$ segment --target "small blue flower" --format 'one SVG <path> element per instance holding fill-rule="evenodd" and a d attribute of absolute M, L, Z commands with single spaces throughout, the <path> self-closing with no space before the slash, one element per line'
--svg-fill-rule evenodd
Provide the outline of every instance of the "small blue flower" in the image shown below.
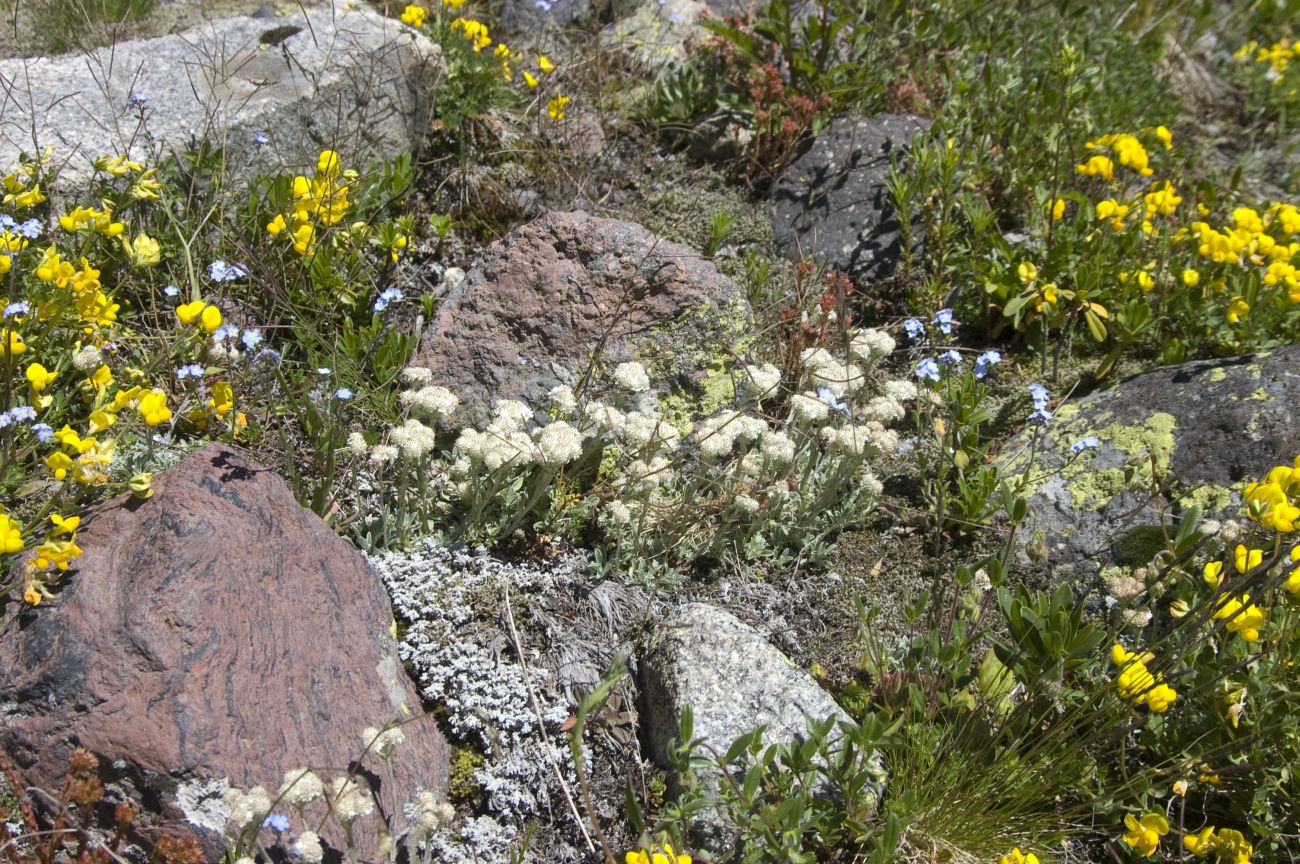
<path fill-rule="evenodd" d="M 38 239 L 44 230 L 43 224 L 37 219 L 28 219 L 28 220 L 16 226 L 17 232 L 28 239 Z"/>
<path fill-rule="evenodd" d="M 1002 358 L 999 352 L 995 350 L 986 350 L 977 357 L 975 363 L 974 372 L 976 379 L 982 379 L 987 376 L 990 369 L 1001 362 Z"/>
<path fill-rule="evenodd" d="M 211 279 L 216 282 L 226 282 L 238 280 L 247 276 L 247 269 L 242 264 L 229 264 L 223 260 L 217 259 L 210 264 L 208 272 Z"/>
<path fill-rule="evenodd" d="M 214 343 L 220 343 L 228 338 L 233 339 L 237 337 L 239 333 L 238 327 L 229 323 L 221 325 L 212 335 Z"/>
<path fill-rule="evenodd" d="M 1045 407 L 1037 407 L 1029 416 L 1028 420 L 1033 423 L 1037 423 L 1044 425 L 1050 422 L 1053 416 L 1052 412 Z"/>
<path fill-rule="evenodd" d="M 13 424 L 13 419 L 8 412 L 0 413 L 0 429 L 6 428 Z"/>
<path fill-rule="evenodd" d="M 270 143 L 270 137 L 266 132 L 260 131 L 255 133 L 253 137 L 254 144 L 258 146 L 265 146 Z"/>
<path fill-rule="evenodd" d="M 337 400 L 344 401 L 350 400 L 353 396 L 353 391 L 345 387 L 341 387 L 336 390 L 333 395 Z"/>
<path fill-rule="evenodd" d="M 33 406 L 18 406 L 10 409 L 8 413 L 15 422 L 31 422 L 35 420 L 37 415 Z"/>
<path fill-rule="evenodd" d="M 251 350 L 257 347 L 263 340 L 262 332 L 256 328 L 245 330 L 240 337 L 241 341 L 244 345 L 246 349 Z"/>
<path fill-rule="evenodd" d="M 552 10 L 554 3 L 549 0 L 535 0 L 534 4 L 536 8 L 544 12 L 549 12 Z"/>
<path fill-rule="evenodd" d="M 147 93 L 141 92 L 134 92 L 128 97 L 127 104 L 127 108 L 142 108 L 150 102 L 151 98 Z"/>
<path fill-rule="evenodd" d="M 163 292 L 167 297 L 177 297 L 180 292 L 177 286 L 170 284 L 164 287 Z"/>
<path fill-rule="evenodd" d="M 4 310 L 3 316 L 5 319 L 29 315 L 30 311 L 30 303 L 27 301 L 17 301 L 6 306 Z"/>
<path fill-rule="evenodd" d="M 952 333 L 953 321 L 953 310 L 950 308 L 943 308 L 938 311 L 933 318 L 931 323 L 937 326 L 944 335 Z"/>
<path fill-rule="evenodd" d="M 281 814 L 272 813 L 265 818 L 261 827 L 268 827 L 278 833 L 282 833 L 288 830 L 290 826 L 288 818 Z"/>
<path fill-rule="evenodd" d="M 17 223 L 15 221 L 12 217 L 6 214 L 0 214 L 0 227 L 7 230 L 15 228 Z"/>
<path fill-rule="evenodd" d="M 963 359 L 959 351 L 955 349 L 950 349 L 941 355 L 938 362 L 943 365 L 950 365 L 956 367 L 961 367 Z"/>
<path fill-rule="evenodd" d="M 1040 384 L 1030 384 L 1028 388 L 1032 399 L 1036 408 L 1044 408 L 1049 400 L 1049 392 L 1046 387 Z"/>
<path fill-rule="evenodd" d="M 940 370 L 937 361 L 933 358 L 926 358 L 919 363 L 915 369 L 916 376 L 924 380 L 936 381 L 940 380 Z"/>
<path fill-rule="evenodd" d="M 252 358 L 255 365 L 269 364 L 275 366 L 281 365 L 283 359 L 282 354 L 274 349 L 268 347 L 264 347 Z"/>
<path fill-rule="evenodd" d="M 923 338 L 926 332 L 926 327 L 922 322 L 915 318 L 909 318 L 904 323 L 904 327 L 908 337 L 912 340 Z"/>
<path fill-rule="evenodd" d="M 1080 439 L 1071 445 L 1071 452 L 1076 455 L 1088 450 L 1098 449 L 1100 445 L 1099 439 L 1094 436 L 1087 436 Z"/>
<path fill-rule="evenodd" d="M 183 380 L 187 378 L 200 378 L 204 376 L 205 372 L 204 367 L 198 364 L 188 364 L 179 368 L 176 373 L 177 380 Z"/>
<path fill-rule="evenodd" d="M 48 443 L 53 440 L 54 433 L 52 427 L 44 423 L 35 423 L 31 428 L 32 432 L 36 435 L 37 439 L 40 443 Z"/>
<path fill-rule="evenodd" d="M 828 388 L 824 387 L 820 387 L 817 391 L 818 398 L 827 404 L 831 409 L 841 413 L 845 416 L 849 416 L 850 410 L 847 404 L 838 400 L 834 393 Z"/>
<path fill-rule="evenodd" d="M 374 312 L 379 313 L 385 311 L 391 302 L 395 302 L 404 299 L 403 291 L 394 287 L 391 287 L 384 290 L 375 301 L 374 306 Z"/>

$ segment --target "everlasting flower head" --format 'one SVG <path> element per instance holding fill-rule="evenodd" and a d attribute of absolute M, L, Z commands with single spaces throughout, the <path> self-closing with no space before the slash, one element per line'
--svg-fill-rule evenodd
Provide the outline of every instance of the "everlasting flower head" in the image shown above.
<path fill-rule="evenodd" d="M 322 844 L 317 834 L 311 831 L 305 831 L 296 838 L 291 847 L 291 852 L 295 858 L 309 864 L 319 864 L 323 859 L 324 854 Z"/>
<path fill-rule="evenodd" d="M 613 377 L 618 384 L 631 392 L 637 393 L 650 389 L 650 382 L 645 369 L 639 362 L 630 361 L 619 364 L 615 369 Z"/>

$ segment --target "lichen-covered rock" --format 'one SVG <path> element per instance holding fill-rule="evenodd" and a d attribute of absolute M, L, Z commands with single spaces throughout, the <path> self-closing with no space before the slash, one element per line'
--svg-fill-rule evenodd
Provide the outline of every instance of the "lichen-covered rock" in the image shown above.
<path fill-rule="evenodd" d="M 422 705 L 398 658 L 389 601 L 382 584 L 360 555 L 296 500 L 284 481 L 230 448 L 211 444 L 160 474 L 147 502 L 124 495 L 90 511 L 76 540 L 85 551 L 53 604 L 25 612 L 0 635 L 0 703 L 7 707 L 1 740 L 31 784 L 57 792 L 74 745 L 98 756 L 106 785 L 145 806 L 144 837 L 173 826 L 204 837 L 209 861 L 221 856 L 220 834 L 231 808 L 220 799 L 228 786 L 278 788 L 286 771 L 309 766 L 329 780 L 363 754 L 362 730 L 419 717 Z M 448 751 L 435 723 L 428 717 L 403 725 L 404 742 L 396 748 L 392 779 L 368 758 L 365 770 L 400 829 L 402 804 L 415 799 L 417 786 L 441 794 L 446 784 Z M 377 840 L 372 819 L 357 823 L 355 839 L 364 861 Z M 344 847 L 341 829 L 321 832 L 335 851 Z"/>
<path fill-rule="evenodd" d="M 60 185 L 73 190 L 91 176 L 94 161 L 105 155 L 126 154 L 147 165 L 202 138 L 223 149 L 227 179 L 248 180 L 256 171 L 309 170 L 323 147 L 336 149 L 350 166 L 414 151 L 428 128 L 429 96 L 443 62 L 437 44 L 362 4 L 341 2 L 305 10 L 298 6 L 282 17 L 235 17 L 211 21 L 174 35 L 125 42 L 82 56 L 0 60 L 0 77 L 9 92 L 6 107 L 0 114 L 0 169 L 5 169 L 24 151 L 30 155 L 50 146 L 60 169 Z"/>
<path fill-rule="evenodd" d="M 670 769 L 669 746 L 679 734 L 682 709 L 691 707 L 694 735 L 722 754 L 735 740 L 760 724 L 765 725 L 764 743 L 784 743 L 805 737 L 807 719 L 848 719 L 847 715 L 807 672 L 795 666 L 756 630 L 719 607 L 696 602 L 671 610 L 653 633 L 641 657 L 639 679 L 644 716 L 643 729 L 651 760 Z M 706 816 L 698 829 L 702 843 L 726 845 L 728 828 L 715 817 Z M 879 768 L 874 793 L 878 797 L 883 790 L 885 772 Z M 704 782 L 717 782 L 703 775 Z"/>
<path fill-rule="evenodd" d="M 498 19 L 500 26 L 509 31 L 532 33 L 549 28 L 563 28 L 581 20 L 591 13 L 591 0 L 506 0 L 501 5 Z"/>
<path fill-rule="evenodd" d="M 648 70 L 654 70 L 685 58 L 687 42 L 691 39 L 705 37 L 709 33 L 697 23 L 702 14 L 710 14 L 710 5 L 702 0 L 648 0 L 607 28 L 606 33 L 609 43 L 622 49 L 634 62 Z"/>
<path fill-rule="evenodd" d="M 1049 568 L 1062 579 L 1088 578 L 1108 566 L 1145 566 L 1162 535 L 1151 531 L 1163 512 L 1170 525 L 1192 504 L 1216 519 L 1240 514 L 1242 487 L 1280 462 L 1291 462 L 1300 451 L 1300 433 L 1295 422 L 1300 401 L 1300 345 L 1257 355 L 1186 363 L 1142 374 L 1058 408 L 1047 427 L 1026 429 L 1005 445 L 1000 462 L 1004 477 L 1028 471 L 1030 524 L 1017 535 L 1023 549 L 1040 558 L 1045 549 Z M 1072 452 L 1078 442 L 1092 437 L 1099 447 Z"/>
<path fill-rule="evenodd" d="M 493 399 L 521 399 L 543 409 L 547 392 L 559 384 L 575 385 L 594 361 L 608 365 L 639 358 L 655 368 L 655 384 L 665 390 L 670 380 L 700 372 L 696 352 L 734 345 L 750 314 L 742 290 L 694 251 L 663 240 L 636 223 L 600 218 L 579 212 L 553 213 L 524 225 L 488 248 L 483 261 L 445 298 L 413 361 L 432 369 L 437 380 L 463 397 L 463 421 L 481 423 Z"/>
<path fill-rule="evenodd" d="M 930 121 L 915 116 L 883 114 L 869 119 L 849 117 L 835 120 L 820 134 L 809 149 L 786 168 L 772 188 L 774 234 L 777 247 L 788 258 L 806 257 L 850 276 L 853 280 L 875 281 L 890 277 L 902 256 L 902 238 L 886 182 L 895 160 L 902 159 L 917 135 L 929 129 Z"/>

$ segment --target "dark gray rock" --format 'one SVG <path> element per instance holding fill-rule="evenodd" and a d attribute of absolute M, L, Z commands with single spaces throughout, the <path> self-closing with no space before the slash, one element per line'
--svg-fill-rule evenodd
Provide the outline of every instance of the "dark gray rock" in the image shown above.
<path fill-rule="evenodd" d="M 1153 529 L 1163 508 L 1171 525 L 1188 506 L 1197 505 L 1208 518 L 1235 518 L 1241 513 L 1241 489 L 1277 464 L 1290 463 L 1300 451 L 1300 433 L 1294 420 L 1300 413 L 1300 345 L 1227 360 L 1192 361 L 1142 374 L 1058 408 L 1046 429 L 1026 429 L 1006 444 L 1000 461 L 1005 477 L 1028 470 L 1030 525 L 1018 535 L 1023 551 L 1040 558 L 1045 547 L 1048 565 L 1060 579 L 1085 579 L 1112 566 L 1137 567 L 1147 564 L 1161 535 Z M 1075 456 L 1070 447 L 1087 436 L 1097 437 L 1100 448 Z M 1151 489 L 1172 480 L 1165 492 L 1152 498 Z"/>
<path fill-rule="evenodd" d="M 522 226 L 487 248 L 483 259 L 443 301 L 412 362 L 432 369 L 437 380 L 461 396 L 463 422 L 482 423 L 494 399 L 521 399 L 536 408 L 543 408 L 547 392 L 559 384 L 575 385 L 597 355 L 603 365 L 638 359 L 651 371 L 654 386 L 663 389 L 707 368 L 704 358 L 729 350 L 748 330 L 749 310 L 741 289 L 696 252 L 661 239 L 640 225 L 576 212 L 553 212 Z"/>
<path fill-rule="evenodd" d="M 126 154 L 148 165 L 202 137 L 225 150 L 228 178 L 246 180 L 258 171 L 302 171 L 314 166 L 321 148 L 337 149 L 349 166 L 413 151 L 428 129 L 429 93 L 442 66 L 439 47 L 394 19 L 383 17 L 364 4 L 341 3 L 299 10 L 278 18 L 238 17 L 215 20 L 174 35 L 125 42 L 87 55 L 0 61 L 0 91 L 6 95 L 0 114 L 0 169 L 6 169 L 23 151 L 30 155 L 51 146 L 64 188 L 75 188 L 91 175 L 93 163 L 103 155 Z"/>
<path fill-rule="evenodd" d="M 772 188 L 774 237 L 780 251 L 792 260 L 804 256 L 848 275 L 856 281 L 873 281 L 889 278 L 902 255 L 899 228 L 886 182 L 894 160 L 904 158 L 915 136 L 929 129 L 930 121 L 914 116 L 885 114 L 868 119 L 848 117 L 833 121 L 803 154 L 784 171 Z"/>
<path fill-rule="evenodd" d="M 590 0 L 505 0 L 501 8 L 499 23 L 505 30 L 523 33 L 534 33 L 549 28 L 563 28 L 582 20 L 591 14 L 592 5 Z"/>

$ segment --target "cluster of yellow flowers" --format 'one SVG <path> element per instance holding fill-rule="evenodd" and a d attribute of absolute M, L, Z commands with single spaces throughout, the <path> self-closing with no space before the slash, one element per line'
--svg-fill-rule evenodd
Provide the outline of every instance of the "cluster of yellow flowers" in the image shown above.
<path fill-rule="evenodd" d="M 1116 643 L 1112 648 L 1111 655 L 1113 662 L 1122 667 L 1116 682 L 1122 698 L 1145 703 L 1151 711 L 1163 714 L 1177 698 L 1177 694 L 1171 687 L 1164 683 L 1162 677 L 1149 671 L 1147 664 L 1155 659 L 1153 654 L 1149 653 L 1138 655 L 1125 649 L 1122 644 Z"/>
<path fill-rule="evenodd" d="M 1099 177 L 1108 181 L 1115 179 L 1115 164 L 1129 168 L 1141 176 L 1149 176 L 1153 173 L 1147 150 L 1138 137 L 1128 133 L 1111 133 L 1085 143 L 1085 150 L 1096 151 L 1086 162 L 1076 165 L 1076 173 L 1088 176 Z M 1166 127 L 1158 126 L 1148 131 L 1168 150 L 1172 145 L 1172 135 Z"/>
<path fill-rule="evenodd" d="M 1238 62 L 1244 63 L 1252 61 L 1257 64 L 1266 64 L 1270 67 L 1266 75 L 1274 84 L 1281 81 L 1292 59 L 1300 58 L 1300 42 L 1292 43 L 1291 39 L 1285 37 L 1266 47 L 1261 45 L 1257 40 L 1251 40 L 1244 44 L 1235 52 L 1234 57 Z"/>
<path fill-rule="evenodd" d="M 628 851 L 625 855 L 625 864 L 691 864 L 693 858 L 689 855 L 675 853 L 671 844 L 665 843 L 662 847 L 652 846 L 649 851 L 643 850 Z"/>
<path fill-rule="evenodd" d="M 1295 532 L 1300 518 L 1300 456 L 1293 464 L 1276 466 L 1271 469 L 1263 482 L 1250 483 L 1245 487 L 1244 496 L 1247 507 L 1247 516 L 1261 526 L 1282 533 Z"/>
<path fill-rule="evenodd" d="M 54 599 L 47 586 L 50 572 L 60 573 L 68 569 L 70 561 L 81 556 L 84 552 L 76 543 L 75 533 L 80 523 L 80 518 L 76 516 L 66 517 L 51 513 L 49 519 L 53 526 L 46 531 L 44 540 L 33 549 L 31 557 L 27 560 L 23 592 L 24 602 L 30 605 L 37 605 L 45 599 Z M 2 550 L 15 553 L 22 550 L 21 528 L 8 516 L 0 516 L 0 520 L 7 520 L 9 529 L 9 537 Z"/>
<path fill-rule="evenodd" d="M 1267 620 L 1267 612 L 1250 603 L 1250 594 L 1243 594 L 1238 597 L 1224 596 L 1213 616 L 1215 620 L 1226 620 L 1226 628 L 1248 642 L 1258 641 L 1261 629 Z M 1249 548 L 1239 543 L 1234 550 L 1234 567 L 1239 574 L 1246 574 L 1262 562 L 1263 550 Z M 1222 585 L 1224 562 L 1212 560 L 1204 566 L 1203 579 L 1216 592 Z"/>
<path fill-rule="evenodd" d="M 408 4 L 404 9 L 400 17 L 401 21 L 416 29 L 423 26 L 428 14 L 428 9 L 418 4 Z M 458 9 L 465 4 L 465 0 L 441 0 L 441 5 L 453 9 Z"/>
<path fill-rule="evenodd" d="M 998 864 L 1041 864 L 1039 859 L 1033 852 L 1023 853 L 1017 846 L 1008 854 L 999 856 Z"/>
<path fill-rule="evenodd" d="M 40 179 L 45 167 L 52 159 L 52 149 L 47 148 L 40 158 L 24 162 L 14 171 L 0 178 L 0 190 L 4 193 L 0 203 L 21 210 L 29 210 L 45 201 L 46 197 L 41 190 Z"/>
<path fill-rule="evenodd" d="M 293 248 L 299 255 L 306 256 L 313 252 L 318 228 L 328 228 L 340 222 L 346 215 L 350 207 L 349 198 L 350 185 L 357 177 L 355 170 L 342 171 L 340 158 L 334 150 L 324 150 L 319 155 L 315 175 L 310 179 L 302 175 L 294 176 L 291 189 L 292 211 L 289 215 L 279 214 L 265 226 L 271 236 L 286 234 L 291 238 Z"/>
<path fill-rule="evenodd" d="M 1218 230 L 1203 221 L 1194 222 L 1191 227 L 1199 239 L 1197 254 L 1217 264 L 1236 264 L 1245 269 L 1262 268 L 1261 280 L 1265 286 L 1283 286 L 1291 302 L 1300 304 L 1300 270 L 1291 262 L 1300 258 L 1300 210 L 1293 204 L 1277 202 L 1262 214 L 1251 208 L 1241 207 L 1232 210 L 1232 225 Z"/>
<path fill-rule="evenodd" d="M 1198 832 L 1185 834 L 1183 844 L 1187 851 L 1199 858 L 1214 858 L 1220 864 L 1251 864 L 1253 847 L 1238 830 L 1226 828 L 1217 829 L 1211 825 Z"/>

